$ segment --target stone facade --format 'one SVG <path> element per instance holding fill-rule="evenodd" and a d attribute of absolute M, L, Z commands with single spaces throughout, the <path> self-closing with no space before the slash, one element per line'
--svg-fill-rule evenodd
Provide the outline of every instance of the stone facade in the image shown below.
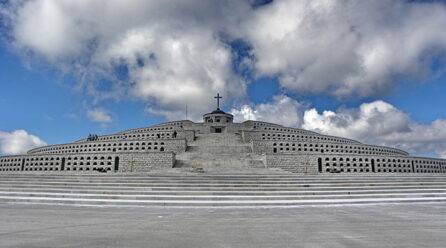
<path fill-rule="evenodd" d="M 80 142 L 73 144 L 54 145 L 33 149 L 28 152 L 29 155 L 54 154 L 76 154 L 80 153 L 103 152 L 115 153 L 116 152 L 146 152 L 169 151 L 178 153 L 186 151 L 186 139 L 172 139 L 168 140 L 158 139 L 127 139 L 119 141 L 90 141 Z"/>
<path fill-rule="evenodd" d="M 115 134 L 96 136 L 92 139 L 81 139 L 72 143 L 46 146 L 30 150 L 26 155 L 0 157 L 0 172 L 54 171 L 87 172 L 95 171 L 106 172 L 144 172 L 156 169 L 171 168 L 176 164 L 186 165 L 190 159 L 196 159 L 195 164 L 206 163 L 200 160 L 206 159 L 215 164 L 227 164 L 238 158 L 241 164 L 254 165 L 259 168 L 280 168 L 291 172 L 308 174 L 347 173 L 446 173 L 446 160 L 440 159 L 414 157 L 399 149 L 364 144 L 355 140 L 325 135 L 302 129 L 285 127 L 271 123 L 256 121 L 248 121 L 241 123 L 234 123 L 231 115 L 218 110 L 204 115 L 203 123 L 195 123 L 189 120 L 169 122 L 149 127 L 126 130 Z M 215 159 L 225 159 L 232 154 L 231 160 L 219 162 Z M 182 163 L 176 163 L 179 157 Z"/>
<path fill-rule="evenodd" d="M 317 160 L 314 156 L 298 155 L 266 155 L 266 161 L 267 167 L 274 168 L 280 168 L 289 171 L 297 173 L 308 174 L 318 174 L 317 167 Z"/>
<path fill-rule="evenodd" d="M 271 154 L 267 156 L 267 166 L 274 168 L 282 168 L 289 171 L 312 174 L 319 173 L 446 173 L 446 161 L 442 159 L 437 159 L 421 158 L 405 156 L 382 156 L 360 155 L 352 155 L 348 156 L 340 154 L 319 156 L 314 154 L 310 155 Z"/>
<path fill-rule="evenodd" d="M 0 172 L 16 172 L 20 171 L 29 172 L 37 171 L 42 172 L 58 172 L 62 171 L 79 172 L 91 172 L 95 171 L 102 172 L 117 172 L 140 171 L 147 171 L 156 168 L 172 168 L 175 161 L 175 153 L 171 152 L 127 152 L 123 153 L 88 153 L 53 155 L 34 155 L 8 156 L 0 158 Z"/>
<path fill-rule="evenodd" d="M 148 172 L 155 169 L 163 169 L 172 168 L 175 162 L 175 153 L 171 152 L 156 152 L 152 153 L 126 153 L 119 155 L 122 162 L 122 167 L 120 168 L 120 172 Z"/>

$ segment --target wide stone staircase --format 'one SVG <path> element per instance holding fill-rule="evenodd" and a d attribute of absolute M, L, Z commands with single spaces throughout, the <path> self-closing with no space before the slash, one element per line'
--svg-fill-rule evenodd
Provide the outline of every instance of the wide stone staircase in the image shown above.
<path fill-rule="evenodd" d="M 224 173 L 237 172 L 249 172 L 251 168 L 264 168 L 265 166 L 262 156 L 253 153 L 250 144 L 242 143 L 240 135 L 231 133 L 212 133 L 210 134 L 197 134 L 196 139 L 188 144 L 187 151 L 176 155 L 176 168 L 189 168 L 200 169 L 204 172 L 220 172 Z"/>
<path fill-rule="evenodd" d="M 121 207 L 210 207 L 242 208 L 263 207 L 294 207 L 312 205 L 319 205 L 370 204 L 421 203 L 446 202 L 446 176 L 401 175 L 363 176 L 353 175 L 299 176 L 292 174 L 271 174 L 267 175 L 237 174 L 160 175 L 111 175 L 93 174 L 85 175 L 66 174 L 62 175 L 16 174 L 0 175 L 0 204 L 36 204 Z"/>

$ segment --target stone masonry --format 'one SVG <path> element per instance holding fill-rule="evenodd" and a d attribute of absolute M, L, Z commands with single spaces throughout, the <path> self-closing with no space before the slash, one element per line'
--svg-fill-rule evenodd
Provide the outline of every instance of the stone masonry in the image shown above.
<path fill-rule="evenodd" d="M 113 173 L 128 172 L 147 172 L 161 169 L 223 172 L 228 170 L 255 173 L 259 169 L 273 168 L 301 174 L 349 173 L 354 174 L 389 173 L 446 173 L 446 160 L 442 159 L 413 157 L 406 152 L 396 148 L 369 145 L 350 139 L 325 135 L 302 129 L 285 127 L 277 124 L 255 121 L 246 121 L 242 123 L 234 123 L 232 115 L 218 109 L 203 116 L 203 122 L 197 123 L 187 120 L 168 122 L 148 127 L 132 129 L 113 134 L 96 136 L 78 140 L 71 143 L 41 147 L 30 150 L 27 154 L 0 157 L 0 173 L 16 172 L 45 172 L 49 173 L 74 172 L 78 173 L 91 172 Z"/>

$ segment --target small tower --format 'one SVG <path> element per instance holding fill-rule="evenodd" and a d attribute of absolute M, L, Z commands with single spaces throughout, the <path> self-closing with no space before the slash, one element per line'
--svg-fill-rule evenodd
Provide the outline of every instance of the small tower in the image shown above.
<path fill-rule="evenodd" d="M 210 126 L 210 132 L 213 133 L 220 133 L 224 132 L 226 127 L 229 123 L 233 123 L 233 115 L 231 114 L 226 113 L 220 109 L 220 99 L 222 98 L 218 92 L 217 96 L 213 97 L 217 100 L 217 109 L 211 112 L 204 115 L 203 114 L 203 119 L 204 123 Z"/>

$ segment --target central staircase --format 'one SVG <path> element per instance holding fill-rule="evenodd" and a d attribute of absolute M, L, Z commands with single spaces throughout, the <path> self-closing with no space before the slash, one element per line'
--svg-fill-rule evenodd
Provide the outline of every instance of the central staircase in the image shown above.
<path fill-rule="evenodd" d="M 240 174 L 212 175 L 208 174 L 180 175 L 104 175 L 97 174 L 83 175 L 66 175 L 11 174 L 0 176 L 0 204 L 41 204 L 87 206 L 134 207 L 186 207 L 190 208 L 203 207 L 234 208 L 275 207 L 293 207 L 313 205 L 375 204 L 418 203 L 446 202 L 446 176 L 428 176 L 424 175 L 398 176 L 381 175 L 377 176 L 342 176 L 338 175 L 316 176 L 299 176 L 292 174 L 272 174 L 266 175 Z"/>
<path fill-rule="evenodd" d="M 264 168 L 265 166 L 261 155 L 254 154 L 250 145 L 242 142 L 240 135 L 231 133 L 212 133 L 208 134 L 197 134 L 196 139 L 188 144 L 187 151 L 176 155 L 176 168 L 187 168 L 200 169 L 204 172 L 226 172 L 230 171 L 249 172 L 251 167 Z"/>
<path fill-rule="evenodd" d="M 37 204 L 114 207 L 180 207 L 195 208 L 199 207 L 236 208 L 275 207 L 293 207 L 313 205 L 378 204 L 446 202 L 446 176 L 420 174 L 402 175 L 377 174 L 371 175 L 300 175 L 277 169 L 265 168 L 263 156 L 254 154 L 250 145 L 242 142 L 239 134 L 198 134 L 195 140 L 188 144 L 187 151 L 176 155 L 177 162 L 174 169 L 148 174 L 38 174 L 29 173 L 0 175 L 0 204 Z"/>

